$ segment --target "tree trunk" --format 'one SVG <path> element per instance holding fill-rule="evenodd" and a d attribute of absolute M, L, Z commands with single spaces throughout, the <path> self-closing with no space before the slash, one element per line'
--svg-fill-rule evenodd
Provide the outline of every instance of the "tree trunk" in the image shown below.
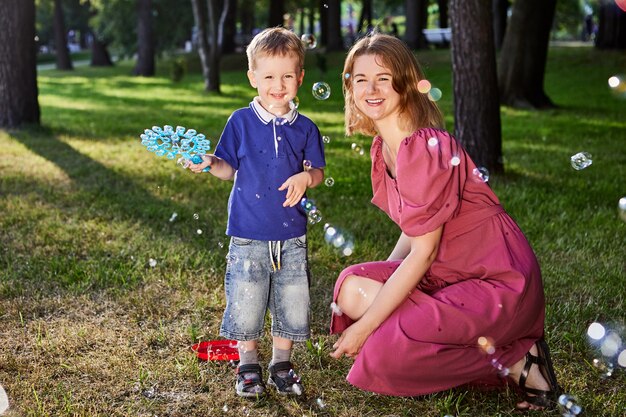
<path fill-rule="evenodd" d="M 422 30 L 426 28 L 428 15 L 427 8 L 428 4 L 428 0 L 406 0 L 405 2 L 406 18 L 405 41 L 410 48 L 415 49 L 421 49 L 427 47 L 428 44 Z"/>
<path fill-rule="evenodd" d="M 452 26 L 452 54 L 455 130 L 455 135 L 464 146 L 476 164 L 485 167 L 491 172 L 503 173 L 501 137 L 501 128 L 495 52 L 493 34 L 491 0 L 450 0 L 450 11 Z"/>
<path fill-rule="evenodd" d="M 195 25 L 197 29 L 198 51 L 202 69 L 203 78 L 205 82 L 204 90 L 209 90 L 209 67 L 210 69 L 209 60 L 210 50 L 207 34 L 207 12 L 202 0 L 191 0 L 192 8 L 194 17 Z"/>
<path fill-rule="evenodd" d="M 152 0 L 137 0 L 138 25 L 137 30 L 138 56 L 136 65 L 133 71 L 133 75 L 146 76 L 154 76 L 155 72 L 155 54 L 154 39 L 152 25 Z"/>
<path fill-rule="evenodd" d="M 327 51 L 339 51 L 344 49 L 341 31 L 341 0 L 327 0 L 328 7 L 327 12 Z"/>
<path fill-rule="evenodd" d="M 206 91 L 220 92 L 220 66 L 222 50 L 225 20 L 229 12 L 230 4 L 230 0 L 224 0 L 220 14 L 219 0 L 208 0 L 208 20 L 209 42 L 208 71 L 208 77 L 205 81 Z"/>
<path fill-rule="evenodd" d="M 99 67 L 114 66 L 107 48 L 107 44 L 99 39 L 98 35 L 91 30 L 92 37 L 91 54 L 91 59 L 90 66 Z"/>
<path fill-rule="evenodd" d="M 447 28 L 449 27 L 448 10 L 448 0 L 437 0 L 439 11 L 439 28 Z"/>
<path fill-rule="evenodd" d="M 309 34 L 315 35 L 315 14 L 316 6 L 315 8 L 316 0 L 309 0 L 308 16 Z"/>
<path fill-rule="evenodd" d="M 244 37 L 246 44 L 244 47 L 248 45 L 247 44 L 248 38 L 252 37 L 253 30 L 255 26 L 254 8 L 254 2 L 250 0 L 244 0 L 240 12 L 240 16 L 241 30 Z"/>
<path fill-rule="evenodd" d="M 284 0 L 270 0 L 270 4 L 268 20 L 268 27 L 283 26 L 284 20 L 285 9 Z"/>
<path fill-rule="evenodd" d="M 56 67 L 59 70 L 73 70 L 73 67 L 68 48 L 66 31 L 64 19 L 64 14 L 61 0 L 54 0 L 54 31 L 55 45 Z"/>
<path fill-rule="evenodd" d="M 547 58 L 549 37 L 554 17 L 556 6 L 556 0 L 518 0 L 514 2 L 512 14 L 506 29 L 506 33 L 501 50 L 499 72 L 500 100 L 502 104 L 518 108 L 550 108 L 556 107 L 544 91 L 544 77 Z"/>
<path fill-rule="evenodd" d="M 224 25 L 224 33 L 222 47 L 222 54 L 229 54 L 235 52 L 236 44 L 235 45 L 236 26 L 237 4 L 237 0 L 230 0 L 230 7 L 228 11 Z"/>
<path fill-rule="evenodd" d="M 496 50 L 501 50 L 505 35 L 506 31 L 508 15 L 508 11 L 510 4 L 510 0 L 493 0 L 493 17 L 494 37 Z"/>
<path fill-rule="evenodd" d="M 37 72 L 36 67 L 35 18 L 35 0 L 2 0 L 0 4 L 0 57 L 4 57 L 0 61 L 0 127 L 16 128 L 24 123 L 40 123 L 40 110 L 38 102 Z"/>
<path fill-rule="evenodd" d="M 610 2 L 601 2 L 598 14 L 599 19 L 598 24 L 598 31 L 595 43 L 596 47 L 603 49 L 626 49 L 626 12 L 622 10 L 612 1 Z"/>
<path fill-rule="evenodd" d="M 328 45 L 328 10 L 327 3 L 323 0 L 318 1 L 319 21 L 319 25 L 320 31 L 319 44 L 326 46 Z"/>
<path fill-rule="evenodd" d="M 362 0 L 362 8 L 357 29 L 358 34 L 360 35 L 364 33 L 369 33 L 373 27 L 372 22 L 372 0 Z M 365 31 L 363 29 L 365 24 Z"/>

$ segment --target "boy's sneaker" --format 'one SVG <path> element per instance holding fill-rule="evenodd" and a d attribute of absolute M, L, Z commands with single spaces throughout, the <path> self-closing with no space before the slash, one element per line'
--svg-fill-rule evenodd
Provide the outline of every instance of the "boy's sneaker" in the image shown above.
<path fill-rule="evenodd" d="M 269 371 L 270 375 L 268 380 L 268 384 L 275 387 L 278 393 L 282 395 L 301 395 L 303 392 L 303 388 L 299 376 L 294 372 L 292 363 L 288 361 L 284 361 L 269 366 Z"/>
<path fill-rule="evenodd" d="M 258 364 L 250 364 L 240 365 L 237 369 L 237 377 L 235 386 L 237 395 L 243 397 L 263 397 L 265 394 L 265 386 L 262 377 L 262 367 Z"/>

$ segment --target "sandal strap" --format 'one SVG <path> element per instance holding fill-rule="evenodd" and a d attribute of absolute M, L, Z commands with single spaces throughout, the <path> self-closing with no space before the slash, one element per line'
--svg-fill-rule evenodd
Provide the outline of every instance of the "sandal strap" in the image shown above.
<path fill-rule="evenodd" d="M 537 364 L 538 366 L 545 365 L 545 360 L 537 356 L 533 356 L 529 351 L 526 355 L 525 363 L 519 379 L 518 385 L 522 390 L 526 391 L 527 389 L 525 385 L 528 376 L 531 368 L 533 364 Z"/>
<path fill-rule="evenodd" d="M 277 372 L 284 371 L 289 371 L 293 369 L 293 364 L 289 361 L 284 361 L 282 362 L 278 362 L 269 366 L 270 375 L 275 376 Z"/>
<path fill-rule="evenodd" d="M 262 369 L 260 365 L 258 364 L 243 364 L 245 365 L 240 365 L 237 369 L 237 374 L 240 375 L 246 373 L 256 373 L 260 375 L 261 377 L 262 373 Z"/>
<path fill-rule="evenodd" d="M 556 398 L 560 391 L 552 365 L 547 344 L 543 337 L 536 342 L 538 352 L 538 356 L 532 355 L 529 351 L 526 355 L 525 363 L 518 382 L 518 386 L 524 393 L 524 400 L 531 404 L 541 407 L 551 407 L 556 402 Z M 541 374 L 546 380 L 551 390 L 543 390 L 527 387 L 526 386 L 527 377 L 533 364 L 537 365 Z"/>
<path fill-rule="evenodd" d="M 286 391 L 286 389 L 294 384 L 299 383 L 297 376 L 294 378 L 291 373 L 284 377 L 279 376 L 277 372 L 286 371 L 293 371 L 293 365 L 288 360 L 283 362 L 279 362 L 270 366 L 269 368 L 270 374 L 270 378 L 276 386 L 280 392 Z"/>

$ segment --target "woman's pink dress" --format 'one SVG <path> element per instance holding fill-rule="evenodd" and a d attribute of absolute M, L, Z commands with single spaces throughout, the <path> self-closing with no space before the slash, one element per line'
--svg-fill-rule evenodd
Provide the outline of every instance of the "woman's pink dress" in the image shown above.
<path fill-rule="evenodd" d="M 544 333 L 544 296 L 540 269 L 530 245 L 517 225 L 501 207 L 497 198 L 488 185 L 479 176 L 475 165 L 460 144 L 445 131 L 436 129 L 420 129 L 402 141 L 397 157 L 395 179 L 388 174 L 382 153 L 382 139 L 376 136 L 371 147 L 372 165 L 373 204 L 385 211 L 407 236 L 419 236 L 444 226 L 437 257 L 415 290 L 369 337 L 358 354 L 347 378 L 350 383 L 364 390 L 390 395 L 411 396 L 431 393 L 466 384 L 500 385 L 504 382 L 494 364 L 508 367 L 517 362 Z M 354 265 L 345 269 L 336 282 L 334 296 L 335 302 L 345 276 L 355 275 L 385 282 L 399 265 L 400 261 L 382 261 Z M 340 333 L 353 322 L 347 316 L 332 314 L 331 333 Z M 488 354 L 477 343 L 482 336 L 494 343 L 495 352 Z"/>

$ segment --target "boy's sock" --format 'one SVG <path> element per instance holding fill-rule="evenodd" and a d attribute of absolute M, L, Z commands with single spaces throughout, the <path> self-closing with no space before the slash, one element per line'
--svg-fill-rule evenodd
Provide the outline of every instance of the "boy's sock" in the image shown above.
<path fill-rule="evenodd" d="M 239 365 L 253 364 L 257 364 L 259 363 L 258 356 L 258 351 L 257 349 L 247 350 L 243 350 L 242 348 L 238 348 L 239 354 Z"/>
<path fill-rule="evenodd" d="M 279 349 L 275 347 L 273 347 L 272 359 L 271 363 L 272 365 L 277 363 L 282 362 L 290 361 L 291 353 L 291 349 Z"/>

